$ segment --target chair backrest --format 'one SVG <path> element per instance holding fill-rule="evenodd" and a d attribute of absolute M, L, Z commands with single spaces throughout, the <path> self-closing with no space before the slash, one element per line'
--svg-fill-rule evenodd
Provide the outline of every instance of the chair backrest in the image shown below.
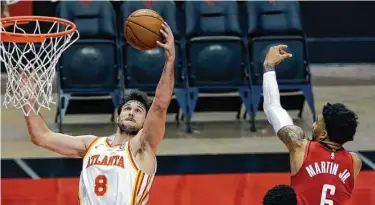
<path fill-rule="evenodd" d="M 155 11 L 161 15 L 163 19 L 167 22 L 170 27 L 171 28 L 174 35 L 175 39 L 178 39 L 180 37 L 180 33 L 177 24 L 177 9 L 175 3 L 172 1 L 127 1 L 122 4 L 121 9 L 121 20 L 119 21 L 122 25 L 118 28 L 121 28 L 120 34 L 124 37 L 124 24 L 126 20 L 130 14 L 139 9 L 151 9 Z"/>
<path fill-rule="evenodd" d="M 276 70 L 278 81 L 279 83 L 296 82 L 306 82 L 307 76 L 307 71 L 305 65 L 305 57 L 304 53 L 305 45 L 304 47 L 303 37 L 299 40 L 294 40 L 272 41 L 265 40 L 263 41 L 256 41 L 253 45 L 251 54 L 253 66 L 252 71 L 253 75 L 252 76 L 254 84 L 258 84 L 262 82 L 263 76 L 263 63 L 266 55 L 270 47 L 279 44 L 284 44 L 288 45 L 287 51 L 293 54 L 293 58 L 287 59 L 279 65 L 278 65 Z"/>
<path fill-rule="evenodd" d="M 61 1 L 57 7 L 57 16 L 61 18 L 67 19 L 75 23 L 80 34 L 80 38 L 107 38 L 111 39 L 115 38 L 117 33 L 116 18 L 116 14 L 114 9 L 112 5 L 109 1 Z"/>
<path fill-rule="evenodd" d="M 239 12 L 238 3 L 235 1 L 185 1 L 185 10 L 186 32 L 187 37 L 190 38 L 198 36 L 241 36 L 242 33 L 239 21 Z"/>
<path fill-rule="evenodd" d="M 263 36 L 286 35 L 304 35 L 300 11 L 300 6 L 298 1 L 250 1 L 246 3 L 246 8 L 248 16 L 248 35 L 253 36 Z"/>

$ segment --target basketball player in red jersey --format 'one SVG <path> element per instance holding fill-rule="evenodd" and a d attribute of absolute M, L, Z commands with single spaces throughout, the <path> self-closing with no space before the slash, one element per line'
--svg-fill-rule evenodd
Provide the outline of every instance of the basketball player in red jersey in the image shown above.
<path fill-rule="evenodd" d="M 312 140 L 308 142 L 302 129 L 294 124 L 289 114 L 281 107 L 278 86 L 276 79 L 275 67 L 285 59 L 292 57 L 292 54 L 286 52 L 287 45 L 278 45 L 270 48 L 265 58 L 264 65 L 263 89 L 264 103 L 263 107 L 268 120 L 272 125 L 279 138 L 286 146 L 289 151 L 290 156 L 291 176 L 291 185 L 296 192 L 299 205 L 338 205 L 347 204 L 351 196 L 356 178 L 361 168 L 362 164 L 361 160 L 355 153 L 347 151 L 342 147 L 345 143 L 353 140 L 358 123 L 356 114 L 344 105 L 339 103 L 333 104 L 327 103 L 313 126 Z"/>

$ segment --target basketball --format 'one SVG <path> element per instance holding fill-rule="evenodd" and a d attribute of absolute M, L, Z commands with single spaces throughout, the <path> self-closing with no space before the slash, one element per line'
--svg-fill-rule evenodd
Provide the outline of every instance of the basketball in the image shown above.
<path fill-rule="evenodd" d="M 139 50 L 149 50 L 153 49 L 157 47 L 156 41 L 162 41 L 163 36 L 160 32 L 160 30 L 164 21 L 162 17 L 156 12 L 152 10 L 148 9 L 139 9 L 132 13 L 127 19 L 125 23 L 125 37 L 128 43 L 133 47 Z"/>

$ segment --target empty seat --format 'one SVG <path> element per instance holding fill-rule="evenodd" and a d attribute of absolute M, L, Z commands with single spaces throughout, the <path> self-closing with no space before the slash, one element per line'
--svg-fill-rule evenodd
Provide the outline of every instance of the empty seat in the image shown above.
<path fill-rule="evenodd" d="M 72 95 L 90 96 L 103 95 L 111 95 L 113 100 L 114 107 L 117 107 L 119 103 L 118 68 L 120 63 L 117 46 L 117 40 L 116 15 L 111 3 L 108 1 L 61 1 L 57 7 L 57 16 L 61 18 L 69 20 L 75 23 L 80 35 L 80 39 L 64 52 L 59 62 L 59 109 L 58 111 L 60 126 L 64 117 L 70 99 Z"/>
<path fill-rule="evenodd" d="M 236 2 L 205 2 L 185 2 L 185 9 L 186 28 L 187 48 L 187 54 L 189 77 L 190 82 L 192 86 L 201 85 L 205 85 L 210 86 L 214 84 L 219 85 L 235 84 L 240 85 L 244 83 L 244 47 L 242 40 L 242 32 L 239 23 L 239 19 L 238 6 Z"/>
<path fill-rule="evenodd" d="M 187 69 L 189 84 L 188 94 L 187 96 L 190 107 L 190 111 L 186 117 L 187 123 L 189 123 L 197 101 L 199 91 L 210 92 L 214 90 L 219 90 L 223 92 L 238 90 L 243 101 L 247 107 L 250 107 L 249 87 L 248 82 L 248 67 L 246 63 L 245 46 L 243 39 L 243 32 L 240 26 L 238 4 L 234 1 L 219 1 L 215 2 L 209 1 L 202 1 L 200 2 L 192 1 L 185 2 L 186 40 Z"/>
<path fill-rule="evenodd" d="M 271 2 L 271 1 L 254 1 L 250 2 L 246 2 L 246 7 L 248 15 L 248 34 L 255 37 L 258 36 L 290 36 L 295 35 L 300 36 L 304 35 L 304 32 L 300 15 L 300 11 L 299 2 L 295 1 L 286 2 L 276 1 Z"/>

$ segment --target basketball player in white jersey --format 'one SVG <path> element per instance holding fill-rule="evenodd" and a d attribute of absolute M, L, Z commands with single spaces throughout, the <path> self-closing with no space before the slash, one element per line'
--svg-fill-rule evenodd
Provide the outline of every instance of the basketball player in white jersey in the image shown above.
<path fill-rule="evenodd" d="M 158 146 L 163 138 L 165 131 L 165 125 L 167 110 L 171 100 L 174 86 L 174 71 L 175 53 L 174 38 L 171 30 L 167 23 L 164 22 L 161 31 L 165 39 L 163 43 L 157 42 L 159 46 L 165 49 L 165 54 L 166 60 L 162 75 L 156 90 L 152 105 L 145 93 L 137 91 L 132 92 L 125 97 L 124 102 L 118 109 L 117 129 L 116 134 L 112 137 L 100 137 L 91 135 L 73 136 L 52 132 L 46 125 L 41 117 L 34 113 L 29 115 L 26 119 L 27 127 L 33 143 L 39 146 L 69 157 L 78 157 L 83 158 L 83 166 L 80 178 L 79 191 L 79 204 L 84 205 L 144 205 L 148 200 L 149 192 L 156 169 L 156 154 Z"/>

